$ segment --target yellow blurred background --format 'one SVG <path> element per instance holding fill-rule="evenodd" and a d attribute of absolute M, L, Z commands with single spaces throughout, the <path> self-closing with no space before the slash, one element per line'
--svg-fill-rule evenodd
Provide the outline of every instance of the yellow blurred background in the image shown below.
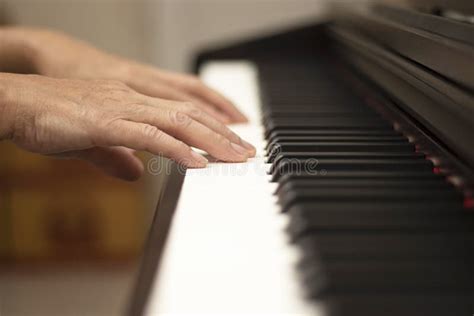
<path fill-rule="evenodd" d="M 92 166 L 80 161 L 55 159 L 29 153 L 17 148 L 10 143 L 5 142 L 0 144 L 0 156 L 1 198 L 1 221 L 3 228 L 1 232 L 1 257 L 16 263 L 43 262 L 58 260 L 129 260 L 136 257 L 144 240 L 145 228 L 145 179 L 134 183 L 130 183 L 114 179 L 106 176 Z"/>
<path fill-rule="evenodd" d="M 99 170 L 83 161 L 58 159 L 32 154 L 17 148 L 9 142 L 0 142 L 0 315 L 118 315 L 124 310 L 132 287 L 144 242 L 165 176 L 148 174 L 136 182 L 126 182 L 106 176 Z M 146 163 L 150 157 L 142 153 L 141 158 Z"/>

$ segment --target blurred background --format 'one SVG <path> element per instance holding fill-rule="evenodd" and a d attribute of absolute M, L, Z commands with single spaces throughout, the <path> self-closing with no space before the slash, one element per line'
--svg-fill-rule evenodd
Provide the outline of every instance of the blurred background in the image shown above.
<path fill-rule="evenodd" d="M 82 162 L 67 160 L 56 160 L 27 153 L 5 142 L 0 142 L 0 316 L 21 315 L 122 315 L 133 287 L 142 249 L 161 189 L 166 180 L 163 175 L 148 174 L 137 183 L 127 183 L 107 177 L 93 167 Z M 200 49 L 273 32 L 296 25 L 313 21 L 326 13 L 328 5 L 319 0 L 0 0 L 0 23 L 48 27 L 60 30 L 114 53 L 169 69 L 183 71 L 188 69 L 193 56 Z M 146 163 L 151 157 L 142 154 L 142 158 Z"/>

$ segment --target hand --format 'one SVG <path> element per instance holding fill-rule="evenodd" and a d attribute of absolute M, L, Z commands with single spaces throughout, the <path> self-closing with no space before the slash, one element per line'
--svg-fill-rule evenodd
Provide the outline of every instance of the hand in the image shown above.
<path fill-rule="evenodd" d="M 58 33 L 46 31 L 37 31 L 31 36 L 36 52 L 34 61 L 39 74 L 60 78 L 91 79 L 108 79 L 122 81 L 138 92 L 148 96 L 181 101 L 190 101 L 201 109 L 224 123 L 231 123 L 246 122 L 247 120 L 228 99 L 205 85 L 195 76 L 173 73 L 135 62 L 109 54 L 92 47 L 85 43 L 67 37 Z"/>
<path fill-rule="evenodd" d="M 8 138 L 24 149 L 37 153 L 82 158 L 90 161 L 102 168 L 109 174 L 130 180 L 138 178 L 143 171 L 143 166 L 130 149 L 148 151 L 157 155 L 164 155 L 188 167 L 204 167 L 208 161 L 193 150 L 189 146 L 201 148 L 220 160 L 235 162 L 242 162 L 255 154 L 255 149 L 222 124 L 200 109 L 190 103 L 171 101 L 149 97 L 136 92 L 121 82 L 115 81 L 103 81 L 55 79 L 40 76 L 5 74 L 0 74 L 0 139 Z"/>

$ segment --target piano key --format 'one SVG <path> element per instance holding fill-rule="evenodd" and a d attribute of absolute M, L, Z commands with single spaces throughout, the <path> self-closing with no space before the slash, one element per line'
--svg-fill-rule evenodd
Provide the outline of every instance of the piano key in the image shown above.
<path fill-rule="evenodd" d="M 320 133 L 331 129 L 348 130 L 347 121 L 365 116 L 374 123 L 380 120 L 374 112 L 357 112 L 353 109 L 368 109 L 356 97 L 353 104 L 337 94 L 350 95 L 346 89 L 335 88 L 337 80 L 325 80 L 321 74 L 331 74 L 324 65 L 305 61 L 282 66 L 265 64 L 261 74 L 264 100 L 263 119 L 267 140 L 268 162 L 272 164 L 271 173 L 276 173 L 284 167 L 295 168 L 286 174 L 273 176 L 273 180 L 283 183 L 276 192 L 280 199 L 293 195 L 302 196 L 302 192 L 307 192 L 308 201 L 298 201 L 290 207 L 290 230 L 296 238 L 326 238 L 318 243 L 314 241 L 310 243 L 317 253 L 302 272 L 306 276 L 307 286 L 317 298 L 341 297 L 340 293 L 359 294 L 364 291 L 379 295 L 379 289 L 383 292 L 384 302 L 377 313 L 368 314 L 362 309 L 345 309 L 343 315 L 386 315 L 390 299 L 385 299 L 395 292 L 430 293 L 439 290 L 444 294 L 448 291 L 460 292 L 469 290 L 469 295 L 458 302 L 464 312 L 469 311 L 466 302 L 472 298 L 472 269 L 458 257 L 472 252 L 471 240 L 469 250 L 459 246 L 464 242 L 453 237 L 453 232 L 459 232 L 472 227 L 472 220 L 462 208 L 462 195 L 442 177 L 434 175 L 432 163 L 422 163 L 423 167 L 418 169 L 384 170 L 359 168 L 354 170 L 342 164 L 332 172 L 326 169 L 303 171 L 297 167 L 315 167 L 323 159 L 357 160 L 368 159 L 362 155 L 356 157 L 347 155 L 329 156 L 328 150 L 301 148 L 282 148 L 281 144 L 298 146 L 300 142 L 323 141 Z M 431 309 L 430 315 L 447 315 L 459 306 L 448 308 L 434 299 L 433 305 L 438 305 L 440 309 L 425 308 L 423 299 L 409 298 L 419 308 L 411 313 L 418 316 L 421 310 Z M 424 155 L 417 156 L 412 147 L 400 160 L 415 161 L 424 160 Z M 353 272 L 354 259 L 365 255 L 383 259 L 376 262 L 358 261 Z M 338 119 L 341 125 L 327 126 L 320 124 L 318 120 L 332 117 Z M 400 308 L 404 301 L 399 296 L 393 310 L 411 310 Z M 301 213 L 300 205 L 311 205 L 311 212 Z M 361 200 L 350 198 L 362 190 L 366 192 Z M 347 302 L 364 303 L 359 300 L 352 301 L 348 299 L 337 307 L 347 307 Z M 400 266 L 386 261 L 387 257 L 397 260 Z M 346 142 L 355 141 L 349 134 L 335 135 L 348 137 Z M 365 130 L 378 129 L 371 125 L 366 125 Z M 375 200 L 370 198 L 370 192 L 375 193 Z M 326 260 L 334 257 L 346 260 Z M 391 159 L 385 156 L 376 158 L 387 160 Z M 445 270 L 448 275 L 437 276 Z M 438 235 L 425 233 L 434 230 Z M 449 259 L 437 263 L 438 258 Z M 403 311 L 392 315 L 405 315 Z M 348 200 L 341 204 L 341 197 Z M 337 110 L 330 111 L 333 104 Z M 414 258 L 426 260 L 409 261 Z M 299 236 L 295 227 L 300 227 Z M 425 259 L 436 259 L 432 263 Z M 338 148 L 331 153 L 345 149 Z M 374 306 L 367 300 L 367 306 Z M 342 138 L 332 139 L 343 142 Z M 338 182 L 320 180 L 331 179 Z M 386 235 L 388 227 L 391 235 Z M 308 258 L 306 250 L 302 254 Z M 317 123 L 310 126 L 311 120 Z"/>
<path fill-rule="evenodd" d="M 308 264 L 299 266 L 303 277 L 303 281 L 309 290 L 312 297 L 323 297 L 329 295 L 367 292 L 378 293 L 410 292 L 415 293 L 437 291 L 469 291 L 472 287 L 472 273 L 468 263 L 456 260 L 370 260 L 326 260 L 317 264 Z"/>
<path fill-rule="evenodd" d="M 370 108 L 357 103 L 359 102 L 352 100 L 347 101 L 343 100 L 335 100 L 336 98 L 325 99 L 318 96 L 317 97 L 280 99 L 276 100 L 269 100 L 273 106 L 269 107 L 262 108 L 262 120 L 265 121 L 275 118 L 282 119 L 296 117 L 304 117 L 306 113 L 308 118 L 326 117 L 343 117 L 345 116 L 350 117 L 371 118 L 376 120 L 380 120 L 380 117 L 377 112 Z M 287 113 L 287 116 L 282 115 Z"/>
<path fill-rule="evenodd" d="M 187 170 L 159 269 L 159 276 L 152 283 L 144 315 L 181 315 L 185 314 L 224 315 L 232 311 L 244 314 L 255 313 L 272 315 L 284 312 L 293 315 L 324 315 L 315 304 L 304 299 L 299 281 L 295 276 L 294 263 L 297 259 L 297 249 L 286 242 L 284 231 L 286 218 L 280 214 L 272 198 L 273 188 L 264 171 L 264 162 L 260 152 L 256 158 L 249 159 L 247 163 L 228 164 L 210 161 L 208 168 Z M 259 123 L 259 103 L 255 67 L 245 62 L 235 63 L 208 64 L 203 72 L 207 83 L 230 96 L 235 103 L 246 107 L 242 110 L 250 117 L 250 124 L 235 125 L 231 126 L 238 134 L 258 145 L 263 143 L 262 127 Z M 260 279 L 254 284 L 255 276 Z"/>
<path fill-rule="evenodd" d="M 279 180 L 282 175 L 289 174 L 297 174 L 310 173 L 327 175 L 333 172 L 340 172 L 345 171 L 349 172 L 353 171 L 357 172 L 364 171 L 406 171 L 431 172 L 433 168 L 431 161 L 424 160 L 388 159 L 324 159 L 308 158 L 310 159 L 298 160 L 282 160 L 272 171 L 272 181 L 275 182 Z"/>
<path fill-rule="evenodd" d="M 413 190 L 409 188 L 404 189 L 394 188 L 354 188 L 321 188 L 301 189 L 296 191 L 282 192 L 278 195 L 278 200 L 281 206 L 283 212 L 287 211 L 290 206 L 297 203 L 308 202 L 363 202 L 367 201 L 376 202 L 383 202 L 406 203 L 411 201 L 415 202 L 419 201 L 428 203 L 452 201 L 462 205 L 464 198 L 462 194 L 455 190 L 449 190 L 423 189 Z"/>
<path fill-rule="evenodd" d="M 262 121 L 265 122 L 274 118 L 290 118 L 313 117 L 337 117 L 341 116 L 354 117 L 358 116 L 363 117 L 370 117 L 379 118 L 378 114 L 372 110 L 361 107 L 343 107 L 331 105 L 332 106 L 319 106 L 315 107 L 316 102 L 312 101 L 307 104 L 301 104 L 301 101 L 298 101 L 298 110 L 295 111 L 294 107 L 288 107 L 288 104 L 292 104 L 292 102 L 286 103 L 279 106 L 274 106 L 270 109 L 265 110 L 262 114 Z"/>
<path fill-rule="evenodd" d="M 316 110 L 321 106 L 333 105 L 337 107 L 355 108 L 360 107 L 371 110 L 369 107 L 365 106 L 360 98 L 351 93 L 347 93 L 347 91 L 342 91 L 338 94 L 328 90 L 334 89 L 330 86 L 321 86 L 316 83 L 313 83 L 313 91 L 303 91 L 299 89 L 303 87 L 294 87 L 291 92 L 288 86 L 283 92 L 273 89 L 263 95 L 263 109 L 272 109 L 288 101 L 290 105 L 296 103 L 294 107 L 287 106 L 287 108 L 293 108 L 294 112 L 296 112 L 300 109 L 300 105 L 299 101 L 309 101 L 314 100 L 314 103 Z"/>
<path fill-rule="evenodd" d="M 302 160 L 314 158 L 319 159 L 374 159 L 381 158 L 404 159 L 425 159 L 426 157 L 423 153 L 415 152 L 343 152 L 339 151 L 333 152 L 328 152 L 311 151 L 307 152 L 279 152 L 278 154 L 269 156 L 267 162 L 275 165 L 279 163 L 283 160 Z"/>
<path fill-rule="evenodd" d="M 331 231 L 324 231 L 306 234 L 294 241 L 298 246 L 304 248 L 305 253 L 304 258 L 305 264 L 312 265 L 315 259 L 323 264 L 329 261 L 337 260 L 350 262 L 354 260 L 436 260 L 457 260 L 466 261 L 471 260 L 473 247 L 473 236 L 461 231 L 448 233 L 444 232 L 414 231 L 381 231 L 341 230 L 336 234 Z"/>
<path fill-rule="evenodd" d="M 447 189 L 454 189 L 454 187 L 449 183 L 440 179 L 409 179 L 411 180 L 397 178 L 393 179 L 339 179 L 319 177 L 321 178 L 307 179 L 300 179 L 284 182 L 286 183 L 279 184 L 275 193 L 299 190 L 305 188 L 342 188 L 359 187 L 376 188 L 380 187 L 420 189 L 424 188 Z"/>
<path fill-rule="evenodd" d="M 426 171 L 431 172 L 433 168 L 432 162 L 421 157 L 376 157 L 357 155 L 344 157 L 340 156 L 327 157 L 319 158 L 317 155 L 312 158 L 290 158 L 275 160 L 268 172 L 274 176 L 278 174 L 297 173 L 304 171 L 315 172 L 323 170 L 326 172 L 332 171 L 355 170 L 409 170 Z"/>
<path fill-rule="evenodd" d="M 316 118 L 298 119 L 281 119 L 283 120 L 273 119 L 266 124 L 266 133 L 268 134 L 275 130 L 302 129 L 361 129 L 390 130 L 394 128 L 387 121 L 362 118 L 332 117 L 331 118 L 325 117 L 321 118 L 317 116 Z"/>
<path fill-rule="evenodd" d="M 268 142 L 274 141 L 275 137 L 296 136 L 332 136 L 330 135 L 339 136 L 353 136 L 357 135 L 364 136 L 401 136 L 402 134 L 392 129 L 383 130 L 379 130 L 345 129 L 297 129 L 293 130 L 287 130 L 277 131 L 271 132 L 268 136 Z"/>
<path fill-rule="evenodd" d="M 415 152 L 415 148 L 414 145 L 408 142 L 359 142 L 329 141 L 327 142 L 283 142 L 273 145 L 275 146 L 269 148 L 269 153 L 273 153 L 273 155 L 283 151 L 304 152 L 310 151 L 315 152 L 333 152 L 337 151 L 350 152 L 352 151 L 357 152 L 368 152 L 372 151 L 383 152 Z"/>
<path fill-rule="evenodd" d="M 400 203 L 372 203 L 367 201 L 354 203 L 335 202 L 331 203 L 326 202 L 320 203 L 297 203 L 289 207 L 287 211 L 290 216 L 290 220 L 287 229 L 293 240 L 310 232 L 347 229 L 372 230 L 382 229 L 386 231 L 390 230 L 417 231 L 459 231 L 463 229 L 468 230 L 473 228 L 473 214 L 462 209 L 457 202 L 427 203 L 420 202 Z"/>
<path fill-rule="evenodd" d="M 278 147 L 278 143 L 289 143 L 312 142 L 387 142 L 406 143 L 410 141 L 407 138 L 402 136 L 334 136 L 289 136 L 277 137 L 271 141 L 266 144 L 265 149 L 269 152 L 269 148 Z"/>
<path fill-rule="evenodd" d="M 349 179 L 387 179 L 389 180 L 394 179 L 417 180 L 435 180 L 446 181 L 445 177 L 439 174 L 423 172 L 424 171 L 388 171 L 333 171 L 330 173 L 313 172 L 303 171 L 298 174 L 285 174 L 280 177 L 279 180 L 280 185 L 290 181 L 302 179 Z"/>
<path fill-rule="evenodd" d="M 324 134 L 325 130 L 332 131 L 338 127 L 314 125 L 305 129 L 305 123 L 332 116 L 352 120 L 357 117 L 365 117 L 376 122 L 380 120 L 371 109 L 366 112 L 357 110 L 366 109 L 358 100 L 352 104 L 335 92 L 340 90 L 345 97 L 344 89 L 333 89 L 337 82 L 332 80 L 325 86 L 327 81 L 317 75 L 326 72 L 312 63 L 315 70 L 311 71 L 300 64 L 295 67 L 265 67 L 261 75 L 265 77 L 263 94 L 266 103 L 263 112 L 263 121 L 266 128 L 268 162 L 272 163 L 271 172 L 283 167 L 312 167 L 316 158 L 318 167 L 321 160 L 336 159 L 347 161 L 367 159 L 420 161 L 423 167 L 404 170 L 407 166 L 384 170 L 373 166 L 371 171 L 353 170 L 336 170 L 318 169 L 325 172 L 298 172 L 274 176 L 272 180 L 281 182 L 276 195 L 290 195 L 312 190 L 314 200 L 293 204 L 289 213 L 291 219 L 289 230 L 295 238 L 327 238 L 312 244 L 317 253 L 316 259 L 310 260 L 310 268 L 326 272 L 308 282 L 307 287 L 321 297 L 321 279 L 327 278 L 329 286 L 324 297 L 334 297 L 334 292 L 346 291 L 351 278 L 364 280 L 360 274 L 354 277 L 349 273 L 353 257 L 369 255 L 384 259 L 388 257 L 430 259 L 444 258 L 452 261 L 437 272 L 452 269 L 453 255 L 464 254 L 463 241 L 450 236 L 446 238 L 445 232 L 459 232 L 467 227 L 465 212 L 462 208 L 462 196 L 442 177 L 433 173 L 433 164 L 424 162 L 425 157 L 411 148 L 398 157 L 388 156 L 387 151 L 379 150 L 383 155 L 368 155 L 369 150 L 360 155 L 347 154 L 348 150 L 340 148 L 331 151 L 318 148 L 314 150 L 282 148 L 279 144 L 307 142 L 330 142 L 329 138 L 321 137 L 332 135 L 334 141 L 356 142 L 355 134 L 343 133 L 349 127 L 345 126 L 332 134 Z M 390 281 L 404 285 L 402 290 L 417 288 L 414 292 L 429 288 L 431 292 L 443 281 L 447 286 L 441 287 L 444 293 L 454 284 L 449 277 L 435 280 L 437 273 L 431 273 L 429 280 L 417 279 L 417 271 L 436 263 L 424 262 L 411 262 L 415 269 L 401 269 L 397 265 L 392 272 L 385 263 L 367 263 L 366 268 L 376 272 L 380 281 L 388 272 Z M 340 202 L 342 190 L 352 191 L 349 195 L 355 195 L 362 189 L 366 190 L 367 200 Z M 342 257 L 350 261 L 340 269 L 335 269 L 334 261 L 325 261 L 320 258 Z M 433 315 L 444 315 L 454 310 L 442 306 L 431 311 Z M 299 83 L 311 80 L 322 83 L 320 89 Z M 444 192 L 459 194 L 454 198 L 430 197 Z M 356 312 L 368 316 L 363 310 L 349 308 L 343 315 L 352 315 Z M 393 199 L 388 197 L 395 192 L 410 192 L 408 199 L 394 195 Z M 287 77 L 289 73 L 297 79 L 290 82 L 279 80 Z M 364 289 L 379 294 L 370 284 L 365 284 Z M 386 190 L 375 195 L 375 201 L 370 198 L 370 192 Z M 383 307 L 374 315 L 388 314 Z M 382 230 L 391 230 L 391 235 L 380 235 Z M 407 143 L 405 136 L 399 136 L 398 142 Z M 329 191 L 337 198 L 327 200 Z M 377 272 L 377 264 L 384 269 L 383 273 Z M 400 310 L 400 299 L 393 310 Z M 434 230 L 437 235 L 421 233 Z M 360 293 L 359 285 L 351 294 Z M 393 286 L 381 286 L 393 292 Z M 466 305 L 466 297 L 458 303 Z M 382 135 L 381 130 L 377 130 L 374 135 Z M 373 276 L 369 273 L 365 273 L 365 279 Z M 423 300 L 414 301 L 418 307 Z M 347 300 L 337 307 L 348 305 Z M 339 168 L 352 169 L 342 164 Z M 366 142 L 376 140 L 367 137 Z M 325 202 L 321 202 L 320 196 L 324 196 Z M 375 128 L 371 125 L 365 132 Z M 344 278 L 344 271 L 350 276 Z M 333 104 L 336 110 L 330 111 Z M 392 313 L 399 316 L 405 313 Z M 336 155 L 337 151 L 346 153 Z M 384 301 L 387 306 L 390 299 Z M 304 204 L 305 212 L 301 211 Z M 331 275 L 332 270 L 338 271 Z M 346 229 L 352 229 L 352 234 Z"/>
<path fill-rule="evenodd" d="M 361 136 L 357 135 L 343 136 L 334 136 L 283 136 L 274 138 L 269 144 L 284 142 L 305 142 L 309 141 L 312 142 L 335 141 L 363 141 L 363 142 L 367 141 L 390 142 L 408 142 L 407 138 L 403 136 L 387 136 L 381 135 Z"/>
<path fill-rule="evenodd" d="M 471 216 L 462 208 L 463 196 L 440 175 L 432 172 L 433 166 L 399 131 L 395 131 L 392 123 L 380 117 L 359 98 L 339 83 L 330 66 L 313 62 L 290 63 L 280 60 L 277 66 L 269 62 L 259 70 L 264 102 L 262 116 L 253 110 L 249 111 L 252 124 L 236 131 L 247 133 L 264 146 L 261 129 L 270 143 L 291 146 L 268 161 L 281 167 L 283 158 L 294 158 L 299 166 L 311 166 L 310 159 L 316 157 L 328 169 L 304 170 L 298 173 L 283 173 L 273 178 L 281 183 L 279 195 L 290 201 L 288 207 L 275 205 L 271 195 L 274 189 L 263 174 L 240 177 L 209 174 L 204 170 L 190 170 L 184 185 L 172 231 L 171 256 L 165 263 L 164 284 L 156 291 L 163 299 L 157 303 L 160 311 L 182 312 L 191 307 L 196 312 L 207 313 L 249 308 L 271 314 L 283 311 L 289 314 L 313 315 L 296 291 L 291 252 L 297 249 L 301 255 L 300 271 L 313 302 L 326 302 L 344 315 L 389 315 L 393 311 L 409 311 L 413 305 L 432 315 L 446 315 L 453 311 L 463 311 L 472 289 L 471 265 L 457 258 L 473 252 L 462 250 L 463 239 L 453 236 L 472 229 Z M 255 94 L 239 90 L 247 83 L 235 85 L 236 74 L 230 73 L 227 85 L 232 95 L 252 97 L 237 100 L 236 104 L 255 104 Z M 282 219 L 289 220 L 288 233 L 295 243 L 291 244 L 275 234 Z M 246 164 L 230 165 L 231 170 L 244 166 L 264 165 L 263 157 L 257 157 Z M 356 137 L 367 137 L 361 146 L 355 147 Z M 317 241 L 324 233 L 327 239 L 320 241 L 324 248 L 317 247 Z M 304 248 L 301 241 L 316 237 Z M 372 308 L 373 314 L 364 314 L 364 307 Z M 214 81 L 218 86 L 226 81 L 219 77 Z M 296 147 L 309 140 L 311 145 Z M 374 141 L 376 137 L 385 138 L 383 142 Z M 352 248 L 349 237 L 356 241 Z M 253 282 L 256 274 L 261 282 Z M 188 212 L 198 208 L 203 212 Z M 328 315 L 318 310 L 317 315 Z M 209 169 L 219 165 L 211 163 Z M 421 244 L 426 247 L 416 251 Z M 277 211 L 287 210 L 285 215 Z M 447 234 L 444 242 L 441 234 Z"/>
<path fill-rule="evenodd" d="M 329 295 L 325 299 L 328 316 L 343 316 L 347 315 L 356 316 L 377 316 L 381 315 L 386 316 L 414 316 L 427 315 L 434 316 L 457 315 L 470 315 L 472 312 L 472 291 L 440 291 L 436 292 L 430 291 L 431 292 L 418 293 L 408 292 L 380 293 L 369 292 L 361 293 L 353 293 L 346 295 Z"/>

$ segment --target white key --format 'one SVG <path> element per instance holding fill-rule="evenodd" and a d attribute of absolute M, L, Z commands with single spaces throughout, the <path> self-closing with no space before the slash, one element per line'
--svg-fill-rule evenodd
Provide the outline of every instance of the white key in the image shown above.
<path fill-rule="evenodd" d="M 262 156 L 262 150 L 264 146 L 263 129 L 260 123 L 259 98 L 256 67 L 248 62 L 212 62 L 204 67 L 201 75 L 204 81 L 231 98 L 250 119 L 250 124 L 233 126 L 234 130 L 258 148 L 257 157 L 245 163 L 232 164 L 212 163 L 205 169 L 188 170 L 170 232 L 158 278 L 153 285 L 145 311 L 147 315 L 207 314 L 222 315 L 230 314 L 251 315 L 322 315 L 322 309 L 303 299 L 295 265 L 298 258 L 297 248 L 290 245 L 284 230 L 287 223 L 287 216 L 280 213 L 272 193 L 275 187 L 268 180 L 267 167 Z"/>

